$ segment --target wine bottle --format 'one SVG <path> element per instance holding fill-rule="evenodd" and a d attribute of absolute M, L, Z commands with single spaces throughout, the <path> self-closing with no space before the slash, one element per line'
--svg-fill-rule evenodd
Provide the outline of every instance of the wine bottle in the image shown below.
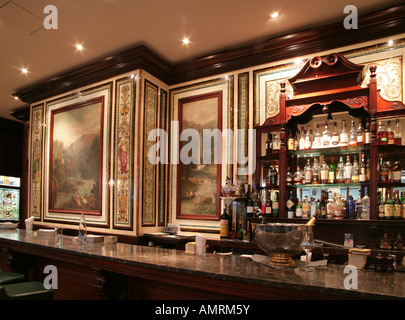
<path fill-rule="evenodd" d="M 224 208 L 223 213 L 220 218 L 220 239 L 228 239 L 229 237 L 229 217 L 226 211 L 226 208 Z"/>
<path fill-rule="evenodd" d="M 247 202 L 246 217 L 251 218 L 253 217 L 254 209 L 254 205 L 251 193 L 250 192 L 250 184 L 248 187 L 248 198 Z"/>

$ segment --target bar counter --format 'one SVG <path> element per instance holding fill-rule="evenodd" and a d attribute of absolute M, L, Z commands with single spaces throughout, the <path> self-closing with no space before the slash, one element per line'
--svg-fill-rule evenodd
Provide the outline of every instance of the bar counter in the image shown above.
<path fill-rule="evenodd" d="M 23 230 L 0 230 L 0 270 L 9 265 L 15 269 L 31 267 L 31 276 L 37 280 L 46 277 L 42 270 L 47 265 L 55 265 L 58 269 L 58 287 L 54 295 L 55 299 L 94 299 L 99 298 L 150 299 L 232 299 L 236 298 L 273 299 L 405 299 L 405 273 L 399 272 L 389 273 L 377 273 L 371 270 L 358 270 L 358 289 L 345 289 L 344 280 L 350 274 L 344 273 L 344 266 L 332 264 L 325 267 L 316 267 L 312 273 L 302 268 L 273 268 L 253 261 L 248 257 L 230 255 L 226 256 L 208 253 L 204 256 L 187 255 L 184 251 L 119 243 L 114 244 L 90 243 L 83 245 L 75 244 L 70 236 L 64 236 L 63 245 L 57 246 L 53 237 L 45 237 L 27 233 Z"/>

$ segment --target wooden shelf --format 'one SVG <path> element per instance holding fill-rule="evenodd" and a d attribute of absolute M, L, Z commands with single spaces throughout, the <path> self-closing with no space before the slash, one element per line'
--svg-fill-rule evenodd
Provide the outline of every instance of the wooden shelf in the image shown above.
<path fill-rule="evenodd" d="M 355 188 L 360 188 L 369 185 L 368 181 L 367 183 L 345 183 L 325 184 L 303 184 L 287 185 L 288 188 L 302 188 L 300 189 L 307 188 Z"/>
<path fill-rule="evenodd" d="M 315 149 L 307 150 L 287 151 L 287 155 L 290 156 L 295 156 L 299 158 L 304 158 L 315 157 L 323 155 L 323 156 L 338 155 L 350 155 L 369 152 L 371 146 L 367 145 L 366 146 L 358 147 L 337 147 L 327 148 Z"/>

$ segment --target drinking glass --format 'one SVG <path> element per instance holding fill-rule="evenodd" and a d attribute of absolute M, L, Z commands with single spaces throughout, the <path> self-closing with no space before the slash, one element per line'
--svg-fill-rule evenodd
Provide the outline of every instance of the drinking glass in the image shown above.
<path fill-rule="evenodd" d="M 305 251 L 306 255 L 306 270 L 309 271 L 313 271 L 309 266 L 309 252 L 313 249 L 315 244 L 312 226 L 305 226 L 304 224 L 303 228 L 301 244 L 301 248 Z"/>

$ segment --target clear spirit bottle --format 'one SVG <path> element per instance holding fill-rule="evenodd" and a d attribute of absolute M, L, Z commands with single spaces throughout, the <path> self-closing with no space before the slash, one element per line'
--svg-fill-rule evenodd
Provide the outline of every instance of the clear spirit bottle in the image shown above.
<path fill-rule="evenodd" d="M 350 158 L 348 155 L 347 158 L 344 168 L 344 182 L 346 183 L 351 183 L 352 167 L 353 169 L 351 161 L 350 163 Z"/>
<path fill-rule="evenodd" d="M 395 122 L 394 133 L 394 142 L 396 145 L 400 145 L 402 144 L 401 137 L 402 136 L 401 131 L 401 126 L 399 118 L 398 120 L 397 118 Z"/>
<path fill-rule="evenodd" d="M 357 130 L 357 146 L 364 146 L 365 144 L 365 133 L 363 128 L 362 123 L 360 120 L 359 123 Z"/>
<path fill-rule="evenodd" d="M 349 134 L 349 147 L 356 147 L 357 145 L 357 132 L 355 126 L 354 121 L 351 121 L 351 128 Z"/>
<path fill-rule="evenodd" d="M 324 132 L 323 130 L 321 141 L 323 147 L 329 147 L 331 143 L 331 135 L 330 131 L 328 127 L 328 123 L 325 123 Z"/>
<path fill-rule="evenodd" d="M 343 147 L 347 147 L 349 142 L 349 135 L 347 130 L 346 121 L 344 120 L 342 120 L 342 123 L 340 135 L 340 146 Z"/>

